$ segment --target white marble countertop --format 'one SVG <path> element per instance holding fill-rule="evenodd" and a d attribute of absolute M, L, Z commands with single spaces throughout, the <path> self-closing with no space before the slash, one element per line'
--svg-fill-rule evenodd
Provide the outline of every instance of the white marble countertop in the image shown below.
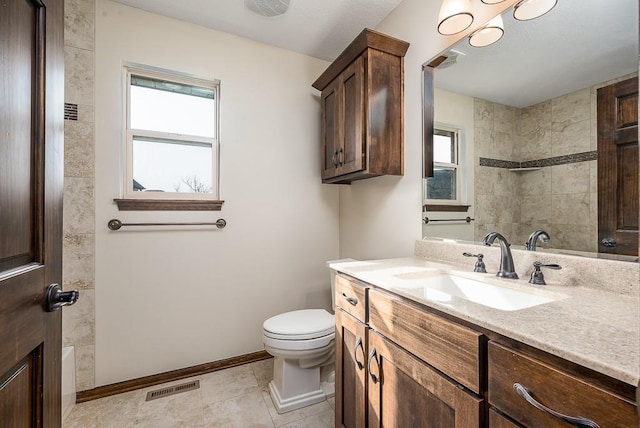
<path fill-rule="evenodd" d="M 334 263 L 331 267 L 348 275 L 490 330 L 635 386 L 639 384 L 640 376 L 640 302 L 637 296 L 622 295 L 582 286 L 563 286 L 551 283 L 545 286 L 535 286 L 528 283 L 528 278 L 516 280 L 496 278 L 494 274 L 475 273 L 458 266 L 428 261 L 419 257 Z M 434 269 L 491 282 L 536 294 L 554 296 L 557 300 L 528 308 L 511 311 L 500 310 L 454 297 L 446 302 L 431 300 L 409 290 L 423 275 Z"/>

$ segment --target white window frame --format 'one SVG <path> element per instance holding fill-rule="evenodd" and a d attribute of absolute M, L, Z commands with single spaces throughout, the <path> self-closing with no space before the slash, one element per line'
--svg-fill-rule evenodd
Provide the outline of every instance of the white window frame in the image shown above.
<path fill-rule="evenodd" d="M 437 130 L 454 133 L 454 157 L 455 163 L 433 162 L 434 170 L 438 167 L 447 168 L 451 168 L 455 170 L 456 188 L 456 199 L 427 199 L 427 178 L 423 178 L 423 204 L 428 205 L 462 205 L 461 194 L 462 180 L 461 165 L 461 146 L 460 148 L 461 134 L 462 130 L 458 127 L 450 125 L 435 123 L 434 126 L 434 136 Z"/>
<path fill-rule="evenodd" d="M 219 163 L 220 107 L 220 80 L 206 79 L 168 70 L 134 64 L 125 64 L 123 73 L 125 93 L 124 100 L 124 124 L 124 181 L 122 186 L 124 199 L 169 200 L 219 200 L 219 173 L 220 167 Z M 131 128 L 130 106 L 131 94 L 131 75 L 136 75 L 188 85 L 199 86 L 214 90 L 215 114 L 215 137 L 209 137 L 134 129 Z M 211 144 L 212 151 L 212 178 L 211 193 L 133 191 L 133 141 L 134 137 L 146 137 L 178 142 Z"/>

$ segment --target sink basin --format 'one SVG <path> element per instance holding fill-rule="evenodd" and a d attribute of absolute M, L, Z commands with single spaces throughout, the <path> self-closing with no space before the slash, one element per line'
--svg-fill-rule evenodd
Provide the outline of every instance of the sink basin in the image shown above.
<path fill-rule="evenodd" d="M 406 286 L 401 286 L 397 288 L 425 299 L 442 303 L 450 302 L 453 297 L 461 298 L 482 305 L 505 311 L 513 311 L 528 308 L 561 299 L 564 296 L 556 296 L 552 293 L 546 293 L 542 290 L 520 290 L 469 278 L 448 274 L 440 274 L 413 280 Z"/>

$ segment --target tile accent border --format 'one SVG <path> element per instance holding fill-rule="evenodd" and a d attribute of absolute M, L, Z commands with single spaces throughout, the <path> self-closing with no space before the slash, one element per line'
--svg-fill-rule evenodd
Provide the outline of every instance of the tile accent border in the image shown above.
<path fill-rule="evenodd" d="M 537 168 L 561 165 L 589 161 L 598 159 L 597 151 L 590 151 L 588 152 L 577 153 L 573 154 L 520 162 L 480 157 L 479 160 L 479 165 L 483 166 L 499 168 L 515 169 L 526 168 Z"/>

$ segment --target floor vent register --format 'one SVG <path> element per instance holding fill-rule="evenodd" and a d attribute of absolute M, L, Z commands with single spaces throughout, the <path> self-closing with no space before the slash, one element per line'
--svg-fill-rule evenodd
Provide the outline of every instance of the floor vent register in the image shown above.
<path fill-rule="evenodd" d="M 175 385 L 160 389 L 148 392 L 146 396 L 146 401 L 149 401 L 173 395 L 189 391 L 195 390 L 200 388 L 200 384 L 199 380 L 191 382 Z"/>

